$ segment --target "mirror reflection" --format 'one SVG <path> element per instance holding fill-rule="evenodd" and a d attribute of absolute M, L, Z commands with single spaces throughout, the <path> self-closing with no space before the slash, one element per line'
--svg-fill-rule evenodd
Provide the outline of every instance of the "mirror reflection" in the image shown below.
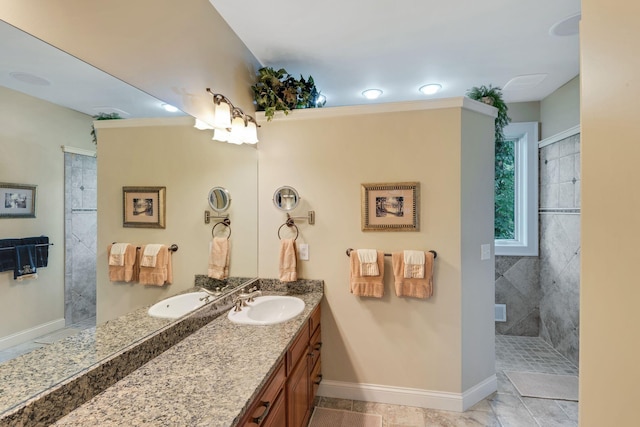
<path fill-rule="evenodd" d="M 273 200 L 275 206 L 279 209 L 283 211 L 290 211 L 296 208 L 299 202 L 300 198 L 297 191 L 293 187 L 287 186 L 282 186 L 277 189 L 274 193 Z"/>
<path fill-rule="evenodd" d="M 167 325 L 151 318 L 126 333 L 120 330 L 118 339 L 107 343 L 100 313 L 108 320 L 125 317 L 133 308 L 109 299 L 108 295 L 117 295 L 123 300 L 134 300 L 137 307 L 148 306 L 168 296 L 183 292 L 194 286 L 194 277 L 207 274 L 207 250 L 211 235 L 210 226 L 184 228 L 183 219 L 192 214 L 200 218 L 203 206 L 193 206 L 193 200 L 210 190 L 206 183 L 223 179 L 217 170 L 201 176 L 212 156 L 242 170 L 245 176 L 257 175 L 257 151 L 227 144 L 213 145 L 208 135 L 194 133 L 192 120 L 181 111 L 170 113 L 163 109 L 162 102 L 1 21 L 0 22 L 0 107 L 3 111 L 0 121 L 0 181 L 37 185 L 36 218 L 27 220 L 20 218 L 0 219 L 0 239 L 47 235 L 52 243 L 48 266 L 40 270 L 37 280 L 14 281 L 11 272 L 0 273 L 0 287 L 4 291 L 0 303 L 0 366 L 9 369 L 19 360 L 32 360 L 34 367 L 30 372 L 51 371 L 52 377 L 40 375 L 36 384 L 25 385 L 31 394 L 12 402 L 6 384 L 0 391 L 0 414 L 16 404 L 87 367 L 79 364 L 63 371 L 47 365 L 38 353 L 44 349 L 63 352 L 75 350 L 69 341 L 78 342 L 90 330 L 102 346 L 94 357 L 104 358 Z M 91 131 L 95 115 L 116 113 L 123 119 L 151 118 L 184 119 L 187 125 L 167 127 L 183 133 L 167 139 L 166 144 L 180 145 L 173 157 L 165 154 L 164 162 L 171 165 L 172 178 L 163 178 L 157 185 L 167 185 L 168 235 L 154 235 L 122 227 L 122 186 L 147 184 L 148 154 L 131 166 L 116 160 L 106 146 L 110 135 L 118 136 L 118 130 L 97 127 L 97 147 L 93 142 Z M 174 263 L 185 274 L 171 286 L 159 287 L 112 283 L 106 279 L 106 245 L 113 242 L 181 244 Z M 225 182 L 227 187 L 216 192 L 213 204 L 220 209 L 230 209 L 230 191 L 236 195 L 233 216 L 237 224 L 254 224 L 257 211 L 257 178 Z M 230 278 L 215 285 L 228 292 L 257 275 L 257 230 L 243 225 L 234 238 L 234 247 L 248 255 L 242 259 L 234 259 Z M 145 130 L 149 145 L 165 132 L 149 127 Z M 133 127 L 126 136 L 132 140 L 141 137 Z M 122 309 L 122 313 L 107 313 L 111 307 Z M 72 360 L 62 353 L 57 359 Z M 105 234 L 98 234 L 98 221 Z M 180 163 L 180 154 L 189 160 Z"/>
<path fill-rule="evenodd" d="M 224 212 L 228 210 L 231 202 L 231 197 L 229 192 L 226 188 L 222 187 L 214 187 L 209 191 L 208 201 L 210 206 L 215 212 L 220 213 Z"/>

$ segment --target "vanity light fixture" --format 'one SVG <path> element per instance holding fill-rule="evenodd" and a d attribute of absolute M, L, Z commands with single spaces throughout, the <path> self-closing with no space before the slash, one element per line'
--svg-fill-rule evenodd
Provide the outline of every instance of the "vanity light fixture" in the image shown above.
<path fill-rule="evenodd" d="M 425 95 L 432 95 L 438 92 L 442 87 L 440 84 L 426 84 L 428 85 L 424 85 L 419 88 L 419 91 Z"/>
<path fill-rule="evenodd" d="M 246 114 L 239 108 L 234 106 L 228 98 L 221 94 L 214 93 L 208 88 L 205 90 L 212 95 L 214 106 L 214 114 L 212 126 L 214 130 L 213 139 L 218 141 L 227 142 L 240 145 L 244 143 L 255 144 L 258 142 L 257 131 L 257 127 L 260 127 L 252 116 Z M 198 127 L 198 119 L 195 126 Z"/>
<path fill-rule="evenodd" d="M 362 95 L 369 100 L 373 100 L 378 98 L 382 95 L 383 91 L 379 89 L 368 89 L 364 91 L 363 90 Z"/>
<path fill-rule="evenodd" d="M 194 127 L 199 130 L 205 130 L 214 129 L 214 127 L 205 122 L 201 120 L 196 118 Z"/>

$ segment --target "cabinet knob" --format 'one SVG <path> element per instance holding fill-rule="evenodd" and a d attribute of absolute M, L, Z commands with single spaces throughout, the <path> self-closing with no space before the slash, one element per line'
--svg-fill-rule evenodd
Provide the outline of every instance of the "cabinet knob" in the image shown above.
<path fill-rule="evenodd" d="M 315 382 L 314 380 L 314 384 L 319 385 L 322 380 L 323 377 L 322 374 L 320 374 L 315 378 L 317 378 Z"/>
<path fill-rule="evenodd" d="M 269 413 L 271 405 L 271 403 L 269 402 L 262 401 L 260 406 L 263 406 L 265 409 L 263 413 L 258 417 L 254 417 L 251 421 L 259 426 Z"/>

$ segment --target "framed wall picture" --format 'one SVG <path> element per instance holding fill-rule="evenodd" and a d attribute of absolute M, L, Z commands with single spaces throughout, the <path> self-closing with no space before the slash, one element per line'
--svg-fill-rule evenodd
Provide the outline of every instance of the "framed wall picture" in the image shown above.
<path fill-rule="evenodd" d="M 418 182 L 402 182 L 400 183 L 367 183 L 361 185 L 361 222 L 363 231 L 419 231 L 419 203 L 420 187 Z"/>
<path fill-rule="evenodd" d="M 35 218 L 36 189 L 36 185 L 29 185 L 9 183 L 0 183 L 0 218 Z"/>
<path fill-rule="evenodd" d="M 166 187 L 123 187 L 123 227 L 154 228 L 165 228 L 166 196 Z"/>

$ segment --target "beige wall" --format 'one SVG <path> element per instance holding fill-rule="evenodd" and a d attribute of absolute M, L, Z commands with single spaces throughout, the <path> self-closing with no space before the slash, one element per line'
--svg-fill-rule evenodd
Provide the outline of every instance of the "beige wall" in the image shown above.
<path fill-rule="evenodd" d="M 509 103 L 507 106 L 508 108 L 508 115 L 513 123 L 524 122 L 540 122 L 540 101 L 532 101 L 530 102 Z"/>
<path fill-rule="evenodd" d="M 213 223 L 204 225 L 204 210 L 210 210 L 207 199 L 210 188 L 222 185 L 231 192 L 232 201 L 228 212 L 232 223 L 230 275 L 257 277 L 257 150 L 251 145 L 238 146 L 211 140 L 212 131 L 200 131 L 194 128 L 192 118 L 158 120 L 149 119 L 95 122 L 98 129 L 98 222 L 97 312 L 98 322 L 103 322 L 194 286 L 194 274 L 207 274 L 208 250 Z M 160 287 L 108 282 L 106 247 L 113 241 L 137 244 L 156 243 L 177 244 L 179 249 L 173 256 L 174 283 Z M 123 186 L 166 186 L 166 229 L 124 228 L 122 224 L 122 190 Z"/>
<path fill-rule="evenodd" d="M 4 0 L 0 6 L 1 19 L 160 99 L 181 109 L 191 115 L 205 120 L 212 117 L 211 96 L 204 91 L 207 87 L 224 94 L 237 106 L 248 112 L 254 110 L 251 89 L 259 63 L 207 0 L 176 1 L 172 0 L 112 0 L 97 7 L 95 2 L 80 0 L 51 0 L 34 3 L 21 0 Z"/>
<path fill-rule="evenodd" d="M 640 231 L 638 216 L 640 201 L 636 186 L 640 179 L 638 164 L 640 157 L 638 107 L 640 58 L 634 53 L 640 33 L 637 23 L 640 7 L 638 3 L 618 0 L 605 3 L 593 0 L 583 0 L 581 29 L 581 89 L 582 227 L 580 329 L 580 427 L 637 425 L 638 381 L 640 377 L 638 327 L 640 323 L 637 242 Z"/>
<path fill-rule="evenodd" d="M 541 139 L 547 138 L 580 124 L 580 76 L 576 76 L 540 102 Z"/>
<path fill-rule="evenodd" d="M 486 116 L 466 110 L 462 110 L 462 125 L 460 161 L 461 165 L 461 204 L 460 208 L 461 222 L 461 282 L 462 350 L 462 390 L 467 390 L 483 381 L 495 373 L 495 328 L 494 324 L 495 282 L 495 261 L 492 255 L 490 259 L 480 260 L 480 249 L 483 244 L 494 246 L 494 185 L 495 155 L 493 136 L 493 123 Z"/>
<path fill-rule="evenodd" d="M 285 221 L 285 215 L 273 206 L 271 199 L 274 190 L 281 185 L 291 185 L 299 191 L 303 201 L 293 214 L 305 215 L 308 210 L 316 210 L 316 225 L 299 222 L 300 236 L 298 241 L 309 243 L 310 261 L 300 261 L 300 277 L 325 280 L 325 300 L 323 306 L 323 373 L 325 379 L 351 383 L 363 383 L 460 393 L 469 383 L 493 375 L 493 320 L 488 318 L 488 327 L 478 327 L 479 339 L 487 339 L 482 345 L 463 341 L 462 328 L 464 322 L 484 321 L 493 306 L 493 265 L 489 261 L 472 280 L 473 269 L 464 270 L 464 247 L 492 233 L 492 215 L 481 202 L 480 215 L 465 218 L 464 228 L 472 223 L 488 229 L 468 239 L 462 237 L 463 221 L 461 208 L 465 195 L 461 187 L 468 185 L 472 173 L 462 176 L 462 163 L 473 164 L 469 147 L 461 148 L 461 136 L 465 128 L 465 146 L 472 141 L 492 154 L 493 117 L 473 118 L 476 127 L 474 137 L 462 123 L 463 111 L 457 108 L 367 114 L 366 107 L 360 114 L 323 116 L 321 111 L 297 111 L 285 119 L 263 124 L 259 153 L 260 217 L 259 222 L 260 278 L 278 277 L 278 227 Z M 344 251 L 349 248 L 375 248 L 388 252 L 410 249 L 437 250 L 434 296 L 428 300 L 401 299 L 395 296 L 389 259 L 385 264 L 386 293 L 382 299 L 358 298 L 348 292 L 349 263 Z M 419 181 L 421 185 L 420 232 L 362 232 L 360 220 L 360 189 L 363 182 Z M 464 288 L 473 282 L 478 292 L 488 294 L 468 316 L 461 313 Z M 463 372 L 462 347 L 467 346 L 476 351 L 477 372 Z M 472 254 L 479 257 L 479 246 Z M 483 179 L 488 177 L 482 172 L 478 177 Z M 483 166 L 486 155 L 479 158 Z M 463 149 L 468 157 L 461 159 Z M 482 307 L 489 299 L 491 306 Z M 491 180 L 485 186 L 492 188 Z"/>
<path fill-rule="evenodd" d="M 67 145 L 85 149 L 94 149 L 90 135 L 91 117 L 5 88 L 0 86 L 0 182 L 4 182 L 37 185 L 36 208 L 36 218 L 0 219 L 0 238 L 16 238 L 47 235 L 54 246 L 50 248 L 48 267 L 39 269 L 38 280 L 13 281 L 13 272 L 0 272 L 0 311 L 2 318 L 0 325 L 0 338 L 50 322 L 64 318 L 64 154 L 60 146 Z"/>

